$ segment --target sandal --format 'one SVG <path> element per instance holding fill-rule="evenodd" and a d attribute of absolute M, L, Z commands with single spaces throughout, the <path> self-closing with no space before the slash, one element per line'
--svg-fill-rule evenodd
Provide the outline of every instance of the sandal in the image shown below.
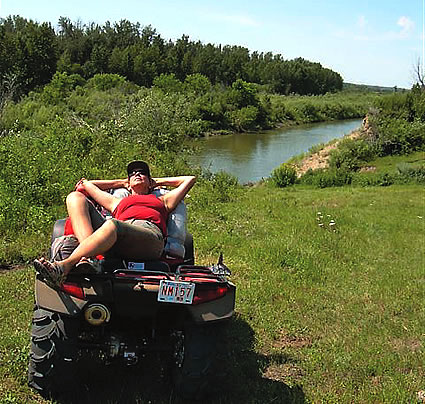
<path fill-rule="evenodd" d="M 53 262 L 45 261 L 41 262 L 40 260 L 34 260 L 33 265 L 34 263 L 35 270 L 43 277 L 46 284 L 51 287 L 55 289 L 60 289 L 66 277 L 63 271 L 63 267 L 57 262 Z"/>
<path fill-rule="evenodd" d="M 83 257 L 75 266 L 73 273 L 90 274 L 98 274 L 102 272 L 102 266 L 99 260 L 94 258 L 89 258 Z"/>

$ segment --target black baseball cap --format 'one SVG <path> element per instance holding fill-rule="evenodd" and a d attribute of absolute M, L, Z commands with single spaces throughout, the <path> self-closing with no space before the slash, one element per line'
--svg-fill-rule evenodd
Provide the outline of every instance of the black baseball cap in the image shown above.
<path fill-rule="evenodd" d="M 150 171 L 149 167 L 147 163 L 143 161 L 133 161 L 129 163 L 127 167 L 127 172 L 129 176 L 133 171 L 140 171 L 141 173 L 150 177 Z"/>

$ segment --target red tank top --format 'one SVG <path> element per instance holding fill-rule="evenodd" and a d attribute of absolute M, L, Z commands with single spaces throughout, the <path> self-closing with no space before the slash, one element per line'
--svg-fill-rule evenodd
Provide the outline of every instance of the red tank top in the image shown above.
<path fill-rule="evenodd" d="M 151 193 L 147 195 L 131 195 L 122 199 L 113 212 L 113 218 L 124 221 L 134 219 L 143 220 L 147 220 L 157 225 L 165 237 L 166 235 L 166 224 L 168 216 L 168 213 L 162 200 L 161 200 Z"/>

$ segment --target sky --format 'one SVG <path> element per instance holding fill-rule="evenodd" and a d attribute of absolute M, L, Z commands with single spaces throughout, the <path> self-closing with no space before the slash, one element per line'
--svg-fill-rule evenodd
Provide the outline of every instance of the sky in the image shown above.
<path fill-rule="evenodd" d="M 423 46 L 423 0 L 359 0 L 353 1 L 337 0 L 202 0 L 119 0 L 0 0 L 0 18 L 16 15 L 39 22 L 51 22 L 55 29 L 60 16 L 86 24 L 93 22 L 103 25 L 107 21 L 113 23 L 125 19 L 143 26 L 151 25 L 165 39 L 175 40 L 186 34 L 191 40 L 224 45 L 241 45 L 252 51 L 280 53 L 286 60 L 301 57 L 320 64 L 341 74 L 345 82 L 404 88 L 410 88 L 414 82 L 414 68 L 420 61 L 422 70 Z"/>

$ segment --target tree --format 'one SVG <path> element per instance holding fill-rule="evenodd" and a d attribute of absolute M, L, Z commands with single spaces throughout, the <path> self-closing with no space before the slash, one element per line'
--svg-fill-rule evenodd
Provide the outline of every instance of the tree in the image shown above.
<path fill-rule="evenodd" d="M 420 86 L 421 89 L 425 91 L 425 73 L 423 69 L 423 66 L 421 66 L 420 60 L 419 58 L 417 62 L 414 66 L 414 80 L 416 85 Z"/>
<path fill-rule="evenodd" d="M 1 24 L 0 37 L 0 76 L 14 75 L 18 87 L 22 92 L 26 92 L 49 82 L 56 69 L 57 57 L 57 45 L 55 33 L 50 24 L 46 23 L 41 24 L 16 16 L 0 20 Z"/>

